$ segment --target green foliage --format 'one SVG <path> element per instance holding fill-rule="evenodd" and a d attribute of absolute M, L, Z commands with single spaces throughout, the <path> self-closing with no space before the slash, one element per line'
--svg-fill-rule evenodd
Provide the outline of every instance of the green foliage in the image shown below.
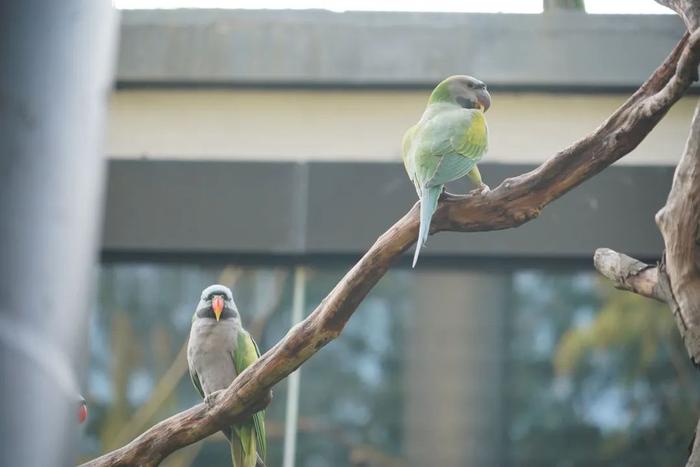
<path fill-rule="evenodd" d="M 592 322 L 584 326 L 571 328 L 564 333 L 556 350 L 554 364 L 559 375 L 569 374 L 585 366 L 596 355 L 596 351 L 616 352 L 615 358 L 623 360 L 626 368 L 625 375 L 628 382 L 633 382 L 650 369 L 663 355 L 661 347 L 666 344 L 670 345 L 675 339 L 675 327 L 670 311 L 666 305 L 633 294 L 610 289 L 601 285 L 603 300 L 601 308 Z"/>
<path fill-rule="evenodd" d="M 559 465 L 670 466 L 683 464 L 698 410 L 700 382 L 685 353 L 670 312 L 665 305 L 614 289 L 607 282 L 591 280 L 591 276 L 582 274 L 565 277 L 555 274 L 529 272 L 520 274 L 516 284 L 516 305 L 519 324 L 533 326 L 516 336 L 516 346 L 524 357 L 514 366 L 513 419 L 510 433 L 517 465 Z M 547 348 L 537 350 L 538 333 L 547 328 Z"/>

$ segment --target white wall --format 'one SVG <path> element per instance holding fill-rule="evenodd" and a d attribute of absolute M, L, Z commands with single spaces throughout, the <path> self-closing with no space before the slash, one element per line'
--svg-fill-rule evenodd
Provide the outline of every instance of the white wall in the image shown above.
<path fill-rule="evenodd" d="M 403 132 L 419 118 L 428 95 L 426 91 L 251 90 L 122 90 L 112 94 L 106 153 L 112 158 L 129 158 L 288 160 L 349 160 L 376 161 L 399 160 L 399 147 Z M 597 127 L 628 96 L 624 95 L 579 95 L 494 92 L 492 106 L 487 115 L 491 134 L 488 161 L 538 163 Z M 644 142 L 622 162 L 630 164 L 675 164 L 683 148 L 696 97 L 688 97 L 677 103 L 668 115 Z"/>

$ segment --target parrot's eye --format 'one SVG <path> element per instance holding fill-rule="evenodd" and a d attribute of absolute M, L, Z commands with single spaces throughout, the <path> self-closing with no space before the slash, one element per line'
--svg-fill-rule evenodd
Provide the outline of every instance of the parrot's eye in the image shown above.
<path fill-rule="evenodd" d="M 472 89 L 476 87 L 475 86 L 474 83 L 470 82 L 467 83 L 468 88 Z"/>

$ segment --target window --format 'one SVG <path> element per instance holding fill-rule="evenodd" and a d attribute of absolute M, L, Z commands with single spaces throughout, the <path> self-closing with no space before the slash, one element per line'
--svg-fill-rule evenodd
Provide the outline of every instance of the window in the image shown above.
<path fill-rule="evenodd" d="M 301 367 L 296 465 L 307 467 L 373 465 L 458 466 L 507 465 L 539 466 L 569 464 L 674 465 L 681 463 L 696 414 L 686 408 L 700 406 L 700 382 L 687 361 L 669 310 L 663 305 L 613 289 L 588 268 L 535 265 L 523 269 L 502 261 L 456 268 L 450 265 L 390 270 L 362 304 L 342 335 Z M 265 351 L 285 334 L 291 323 L 293 266 L 107 262 L 101 267 L 99 293 L 93 323 L 87 392 L 92 408 L 81 452 L 87 458 L 122 444 L 157 421 L 200 400 L 187 375 L 182 347 L 186 342 L 193 310 L 202 288 L 216 281 L 231 286 L 245 324 Z M 348 264 L 317 263 L 306 268 L 307 315 L 346 272 Z M 269 465 L 282 465 L 286 388 L 285 381 L 274 389 L 274 399 L 268 411 Z M 174 454 L 182 465 L 215 465 L 229 454 L 223 437 L 218 436 Z"/>

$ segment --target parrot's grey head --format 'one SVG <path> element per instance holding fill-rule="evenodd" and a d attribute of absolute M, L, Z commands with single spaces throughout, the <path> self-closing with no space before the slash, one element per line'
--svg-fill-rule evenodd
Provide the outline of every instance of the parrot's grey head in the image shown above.
<path fill-rule="evenodd" d="M 225 285 L 215 284 L 208 287 L 203 290 L 196 311 L 197 318 L 214 318 L 217 322 L 220 320 L 235 319 L 239 318 L 237 308 L 234 302 L 231 290 Z"/>
<path fill-rule="evenodd" d="M 455 75 L 447 78 L 437 85 L 431 95 L 429 103 L 437 103 L 437 102 L 458 104 L 461 107 L 469 109 L 478 109 L 484 112 L 488 110 L 491 104 L 491 97 L 484 82 L 471 76 L 463 75 Z"/>

